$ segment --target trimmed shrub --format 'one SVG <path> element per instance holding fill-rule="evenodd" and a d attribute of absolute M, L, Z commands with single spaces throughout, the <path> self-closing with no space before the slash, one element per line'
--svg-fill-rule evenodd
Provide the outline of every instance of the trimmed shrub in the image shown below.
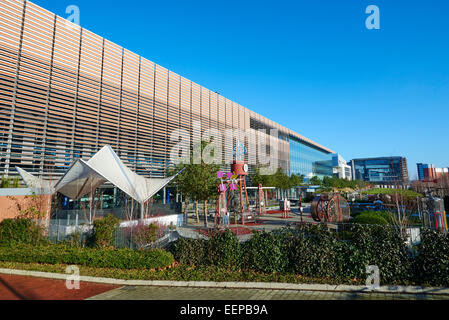
<path fill-rule="evenodd" d="M 227 268 L 233 270 L 239 269 L 241 260 L 241 248 L 237 237 L 233 234 L 231 230 L 227 229 L 227 230 L 223 232 L 216 230 L 213 231 L 211 236 L 207 244 L 206 260 L 208 264 L 218 267 Z"/>
<path fill-rule="evenodd" d="M 290 271 L 300 275 L 316 277 L 336 277 L 336 254 L 334 247 L 337 241 L 324 225 L 300 225 L 296 231 L 294 236 L 290 238 L 288 250 L 288 257 L 289 265 L 288 267 Z"/>
<path fill-rule="evenodd" d="M 114 243 L 114 232 L 119 225 L 119 221 L 114 215 L 110 214 L 103 219 L 97 220 L 94 221 L 94 244 L 96 247 L 103 248 L 113 247 Z"/>
<path fill-rule="evenodd" d="M 4 219 L 0 224 L 0 245 L 5 245 L 10 246 L 20 244 L 37 244 L 44 241 L 41 228 L 33 221 L 29 219 Z"/>
<path fill-rule="evenodd" d="M 449 235 L 433 230 L 424 230 L 421 235 L 421 242 L 418 246 L 418 254 L 414 262 L 414 270 L 416 281 L 419 283 L 424 283 L 435 286 L 449 286 Z"/>
<path fill-rule="evenodd" d="M 252 238 L 242 245 L 242 268 L 267 273 L 278 272 L 283 271 L 287 264 L 287 261 L 285 253 L 282 249 L 282 235 L 273 233 L 262 232 L 255 231 Z"/>
<path fill-rule="evenodd" d="M 170 244 L 169 250 L 173 255 L 176 260 L 181 264 L 197 266 L 207 265 L 206 259 L 207 241 L 202 239 L 196 239 L 180 238 Z"/>
<path fill-rule="evenodd" d="M 0 247 L 0 261 L 32 263 L 59 264 L 72 264 L 103 268 L 135 269 L 142 268 L 154 269 L 167 267 L 172 264 L 174 260 L 172 254 L 161 249 L 147 250 L 115 249 L 79 248 L 62 245 L 32 246 L 26 245 L 21 245 L 13 247 Z"/>
<path fill-rule="evenodd" d="M 358 278 L 366 278 L 366 266 L 375 265 L 379 267 L 381 283 L 392 283 L 408 281 L 411 277 L 411 260 L 405 240 L 402 238 L 398 229 L 392 226 L 370 225 L 358 225 L 354 224 L 349 227 L 349 232 L 350 236 L 349 243 L 351 250 L 347 250 L 347 255 L 342 257 L 346 261 L 351 261 L 354 275 Z"/>
<path fill-rule="evenodd" d="M 145 225 L 139 221 L 138 225 L 134 228 L 132 235 L 133 240 L 136 244 L 138 248 L 142 248 L 155 242 L 158 238 L 158 226 L 154 224 Z"/>
<path fill-rule="evenodd" d="M 389 223 L 382 214 L 378 214 L 377 212 L 363 212 L 355 216 L 352 220 L 351 218 L 351 223 L 362 224 L 368 224 L 385 225 L 389 224 Z"/>
<path fill-rule="evenodd" d="M 317 278 L 324 278 L 342 281 L 354 279 L 366 279 L 366 266 L 375 265 L 380 269 L 381 284 L 390 284 L 410 282 L 411 276 L 411 262 L 406 244 L 396 228 L 388 226 L 372 225 L 359 225 L 353 224 L 346 228 L 344 241 L 339 238 L 340 233 L 329 231 L 325 225 L 302 225 L 294 229 L 285 229 L 268 233 L 262 232 L 256 232 L 250 240 L 239 245 L 236 237 L 229 232 L 217 233 L 208 241 L 201 240 L 179 239 L 173 244 L 172 249 L 176 260 L 182 264 L 204 267 L 209 265 L 231 269 L 236 269 L 240 267 L 245 270 L 268 273 L 279 272 Z"/>

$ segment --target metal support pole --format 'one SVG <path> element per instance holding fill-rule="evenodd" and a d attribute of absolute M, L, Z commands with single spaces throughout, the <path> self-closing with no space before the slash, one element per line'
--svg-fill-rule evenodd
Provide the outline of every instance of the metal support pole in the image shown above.
<path fill-rule="evenodd" d="M 57 219 L 57 242 L 59 242 L 59 231 L 60 223 L 60 219 Z"/>
<path fill-rule="evenodd" d="M 131 230 L 130 235 L 130 249 L 132 249 L 132 244 L 133 234 L 132 230 L 133 232 L 133 224 L 131 220 L 130 225 Z"/>

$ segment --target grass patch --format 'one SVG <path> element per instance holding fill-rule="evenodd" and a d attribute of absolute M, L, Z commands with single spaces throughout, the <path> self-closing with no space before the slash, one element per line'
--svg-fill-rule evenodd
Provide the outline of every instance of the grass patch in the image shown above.
<path fill-rule="evenodd" d="M 157 280 L 180 281 L 202 281 L 225 282 L 229 281 L 234 282 L 270 282 L 285 283 L 308 284 L 327 284 L 336 285 L 340 284 L 357 285 L 362 285 L 366 281 L 361 279 L 356 280 L 348 279 L 344 282 L 338 281 L 328 278 L 316 278 L 301 276 L 293 274 L 265 273 L 260 273 L 248 271 L 232 271 L 220 268 L 212 267 L 192 267 L 183 265 L 179 265 L 163 270 L 133 269 L 99 268 L 83 266 L 79 266 L 81 276 L 88 276 L 130 280 Z M 0 262 L 0 268 L 14 269 L 45 272 L 60 273 L 65 274 L 67 264 L 42 264 L 34 263 Z"/>
<path fill-rule="evenodd" d="M 419 193 L 415 192 L 411 190 L 399 189 L 379 188 L 375 188 L 373 189 L 368 190 L 361 192 L 364 194 L 374 195 L 378 194 L 382 194 L 393 195 L 397 194 L 409 199 L 416 199 L 416 197 L 423 197 L 423 195 Z"/>
<path fill-rule="evenodd" d="M 172 254 L 164 250 L 159 249 L 147 250 L 117 249 L 82 248 L 69 246 L 61 244 L 52 244 L 40 246 L 20 245 L 10 247 L 4 247 L 0 246 L 0 260 L 3 261 L 29 263 L 54 264 L 65 264 L 82 265 L 88 267 L 97 267 L 121 269 L 126 269 L 145 268 L 149 269 L 164 268 L 171 265 L 174 262 Z"/>

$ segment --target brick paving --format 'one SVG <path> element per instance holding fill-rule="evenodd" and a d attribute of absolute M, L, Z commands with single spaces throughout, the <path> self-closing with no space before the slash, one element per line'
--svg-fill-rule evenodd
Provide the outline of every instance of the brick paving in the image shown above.
<path fill-rule="evenodd" d="M 105 292 L 120 287 L 116 285 L 102 284 L 84 282 L 80 282 L 80 290 L 71 290 L 67 289 L 65 280 L 60 280 L 40 278 L 28 276 L 8 275 L 0 274 L 0 300 L 82 300 Z"/>
<path fill-rule="evenodd" d="M 207 288 L 179 287 L 130 286 L 118 288 L 96 296 L 89 298 L 89 300 L 438 300 L 440 299 L 449 300 L 449 295 L 411 294 L 395 294 L 356 292 L 331 292 L 292 290 L 249 289 Z"/>

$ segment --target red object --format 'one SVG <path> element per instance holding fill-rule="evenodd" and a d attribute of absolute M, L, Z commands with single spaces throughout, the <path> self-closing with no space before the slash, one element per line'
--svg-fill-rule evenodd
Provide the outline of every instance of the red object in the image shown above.
<path fill-rule="evenodd" d="M 246 222 L 245 225 L 250 226 L 258 226 L 262 225 L 267 222 L 263 220 L 258 220 L 254 222 Z M 234 225 L 235 225 L 235 222 L 233 221 L 229 224 Z"/>
<path fill-rule="evenodd" d="M 265 214 L 276 214 L 283 213 L 283 211 L 281 210 L 270 210 L 265 212 L 267 213 Z"/>
<path fill-rule="evenodd" d="M 246 162 L 244 161 L 234 160 L 232 164 L 231 165 L 231 171 L 237 175 L 245 176 L 248 175 L 248 172 L 244 170 L 244 169 Z"/>
<path fill-rule="evenodd" d="M 119 287 L 121 286 L 117 285 L 102 284 L 87 282 L 80 282 L 80 289 L 67 290 L 67 289 L 65 280 L 60 280 L 41 278 L 28 276 L 8 275 L 1 274 L 0 277 L 0 296 L 2 300 L 83 300 L 91 297 Z"/>
<path fill-rule="evenodd" d="M 436 179 L 432 180 L 422 180 L 422 182 L 429 183 L 433 183 L 437 184 L 438 182 L 438 180 Z"/>

